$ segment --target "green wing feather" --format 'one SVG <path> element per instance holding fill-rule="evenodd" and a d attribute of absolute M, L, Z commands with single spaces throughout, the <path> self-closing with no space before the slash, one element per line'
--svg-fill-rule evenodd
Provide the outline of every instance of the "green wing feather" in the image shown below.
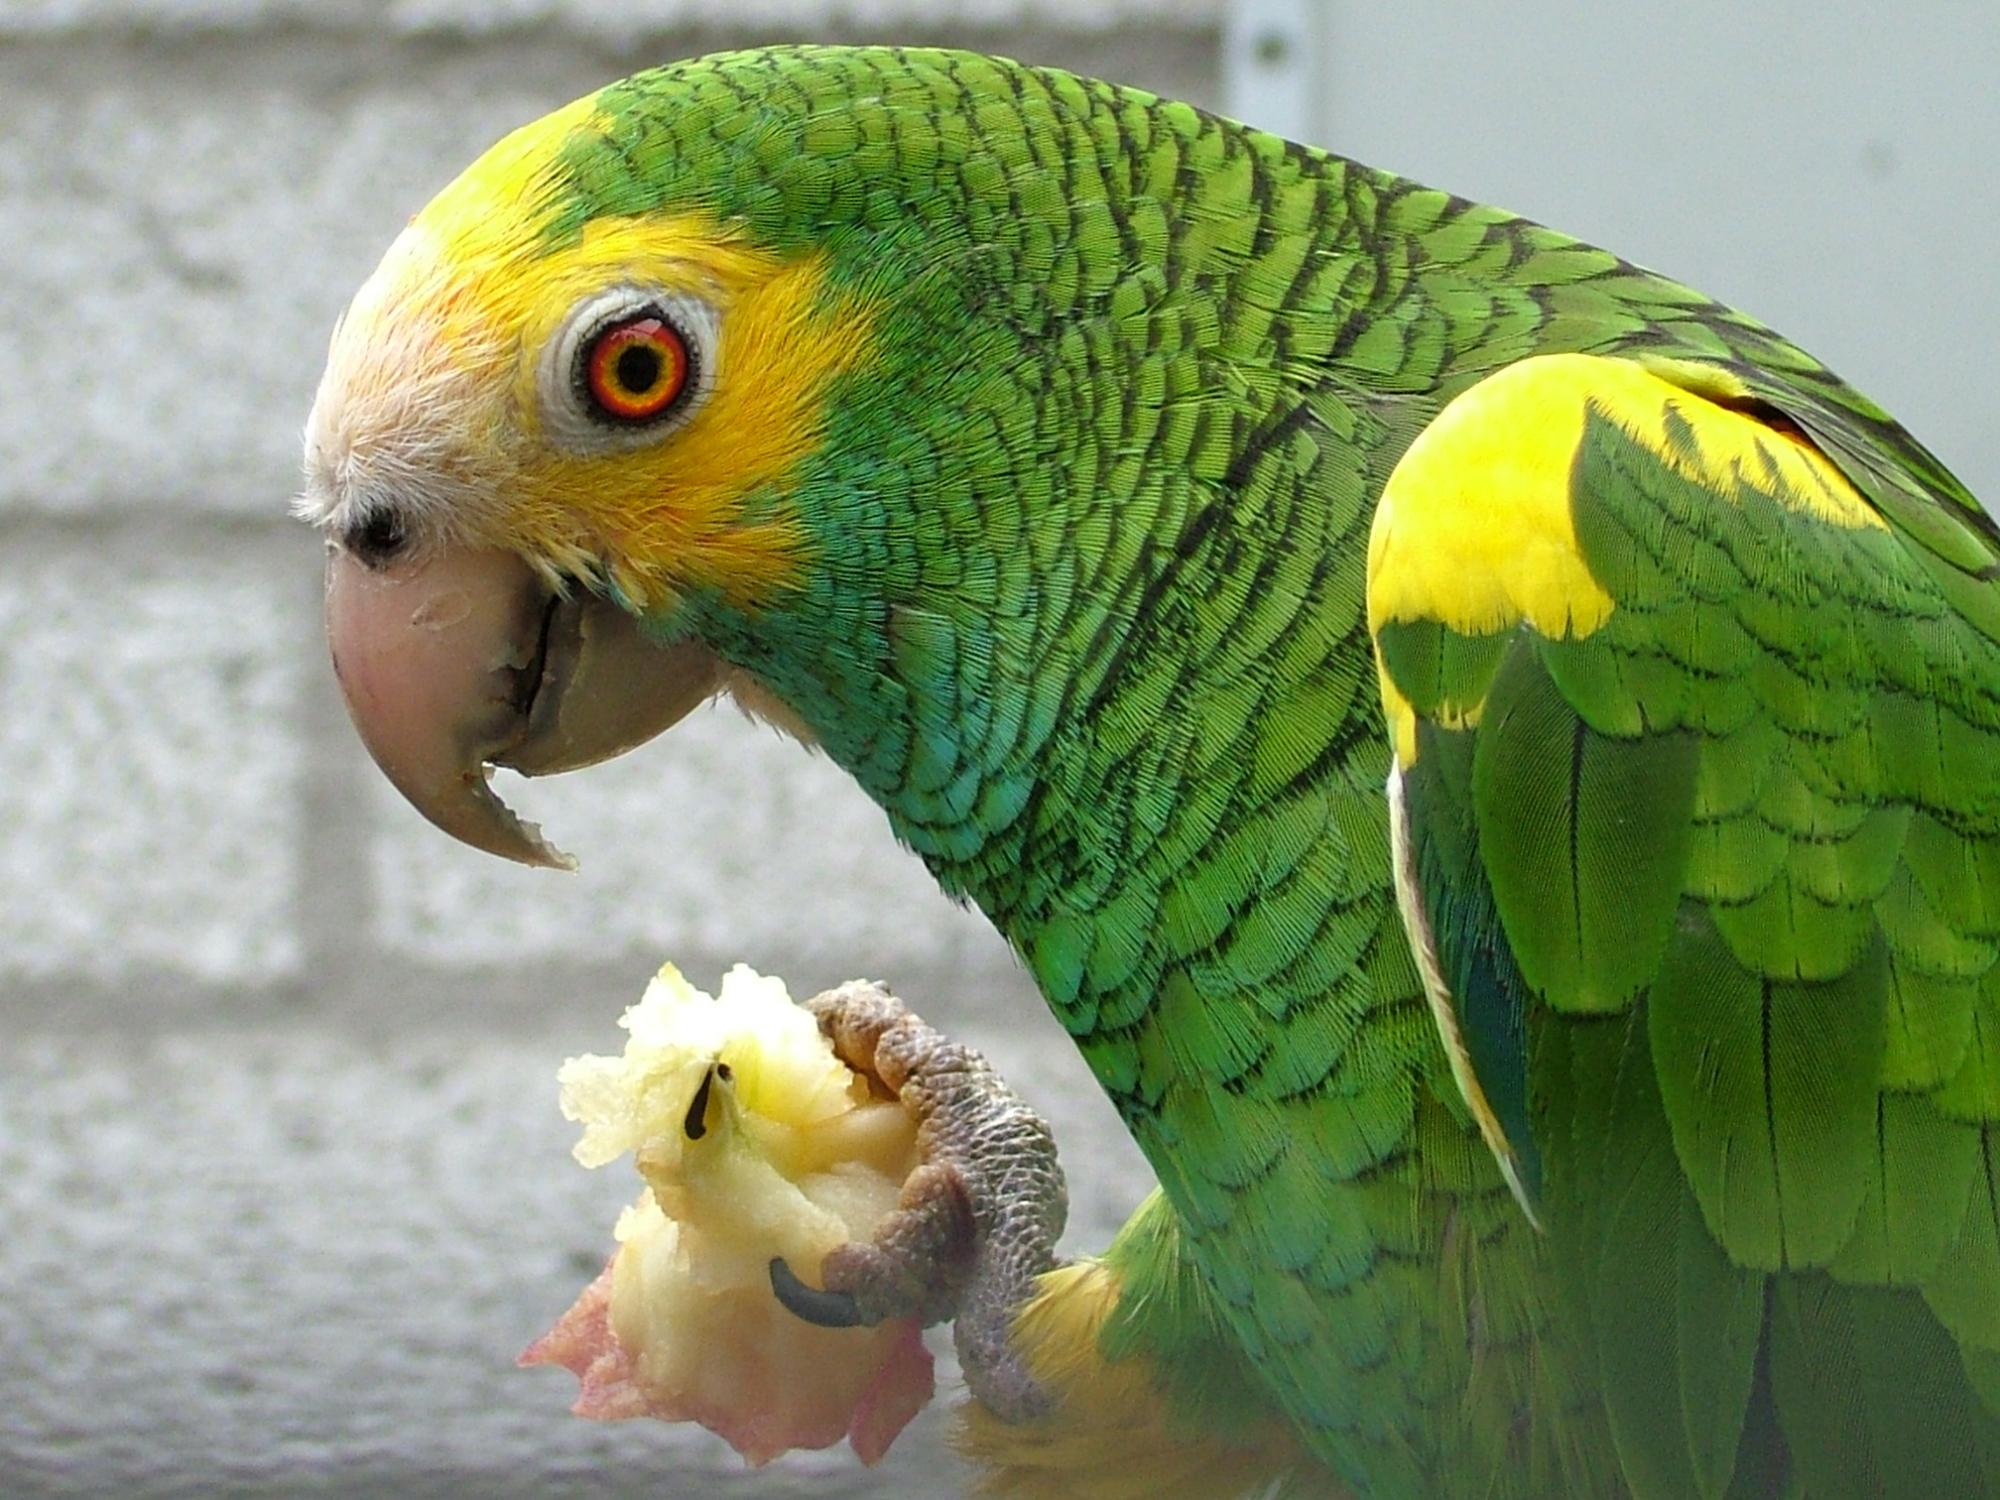
<path fill-rule="evenodd" d="M 1926 497 L 1916 480 L 1796 393 L 1782 412 L 1761 392 L 1733 412 L 1770 425 L 1774 442 L 1814 442 L 1869 504 L 1870 516 L 1837 516 L 1798 491 L 1798 467 L 1676 462 L 1668 449 L 1702 434 L 1638 430 L 1593 405 L 1562 481 L 1577 554 L 1612 606 L 1595 629 L 1542 633 L 1530 621 L 1478 633 L 1443 599 L 1435 617 L 1377 623 L 1384 687 L 1411 705 L 1416 752 L 1398 772 L 1417 884 L 1416 936 L 1436 945 L 1445 1005 L 1504 1144 L 1539 1162 L 1537 1204 L 1581 1347 L 1590 1351 L 1624 1478 L 1637 1496 L 1726 1496 L 1782 1481 L 1810 1497 L 2000 1494 L 1992 1373 L 2000 1345 L 2000 693 L 2000 554 L 1987 525 Z M 1515 984 L 1480 985 L 1496 948 L 1512 960 Z M 1689 392 L 1697 421 L 1731 409 Z"/>

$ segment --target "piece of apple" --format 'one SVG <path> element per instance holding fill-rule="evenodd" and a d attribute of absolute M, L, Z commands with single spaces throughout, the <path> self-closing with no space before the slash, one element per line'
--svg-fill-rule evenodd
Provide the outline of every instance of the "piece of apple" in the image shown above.
<path fill-rule="evenodd" d="M 846 1437 L 864 1462 L 873 1463 L 934 1392 L 931 1360 L 912 1318 L 868 1328 L 827 1329 L 806 1323 L 782 1307 L 770 1288 L 770 1264 L 777 1257 L 814 1282 L 826 1254 L 851 1240 L 866 1240 L 896 1202 L 916 1159 L 914 1121 L 838 1059 L 810 1014 L 790 1001 L 781 982 L 735 967 L 714 999 L 696 990 L 669 964 L 620 1022 L 631 1033 L 621 1056 L 572 1058 L 559 1073 L 564 1114 L 585 1126 L 574 1153 L 585 1166 L 598 1167 L 630 1151 L 647 1187 L 616 1225 L 617 1250 L 606 1270 L 552 1330 L 522 1355 L 523 1364 L 560 1364 L 581 1378 L 577 1414 L 604 1419 L 644 1416 L 700 1423 L 724 1437 L 755 1465 L 794 1448 L 826 1447 Z"/>

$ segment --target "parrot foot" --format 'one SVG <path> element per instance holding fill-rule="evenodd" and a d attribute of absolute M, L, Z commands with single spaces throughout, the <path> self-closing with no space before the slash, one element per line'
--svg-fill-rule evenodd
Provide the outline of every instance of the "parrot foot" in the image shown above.
<path fill-rule="evenodd" d="M 1019 1100 L 980 1054 L 941 1036 L 877 984 L 851 982 L 806 1002 L 841 1059 L 897 1097 L 915 1119 L 921 1163 L 905 1181 L 899 1206 L 882 1222 L 871 1242 L 845 1245 L 824 1259 L 824 1289 L 809 1288 L 780 1257 L 769 1267 L 773 1292 L 795 1316 L 826 1327 L 872 1325 L 894 1317 L 918 1316 L 925 1325 L 954 1319 L 954 1340 L 970 1392 L 997 1417 L 1015 1423 L 1044 1415 L 1053 1403 L 1014 1351 L 1010 1336 L 1015 1315 L 1035 1291 L 1036 1278 L 1056 1265 L 1054 1246 L 1067 1216 L 1067 1192 L 1049 1126 Z"/>

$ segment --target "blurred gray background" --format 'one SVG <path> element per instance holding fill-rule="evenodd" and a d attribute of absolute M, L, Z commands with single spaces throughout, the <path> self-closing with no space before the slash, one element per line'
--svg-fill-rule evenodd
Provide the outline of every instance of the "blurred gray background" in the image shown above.
<path fill-rule="evenodd" d="M 459 849 L 408 813 L 367 766 L 332 692 L 316 624 L 318 544 L 287 517 L 299 431 L 333 317 L 405 218 L 497 134 L 627 70 L 674 56 L 762 40 L 949 41 L 1135 82 L 1250 118 L 1578 232 L 1761 314 L 1894 409 L 1982 494 L 2000 496 L 2000 431 L 1986 374 L 1999 333 L 1998 16 L 1988 0 L 1904 8 L 1800 3 L 1661 7 L 1096 0 L 396 0 L 0 0 L 0 1495 L 949 1495 L 960 1488 L 934 1407 L 872 1474 L 839 1449 L 752 1473 L 700 1432 L 576 1422 L 569 1376 L 510 1363 L 600 1266 L 630 1168 L 577 1169 L 552 1082 L 563 1056 L 617 1047 L 616 1016 L 663 957 L 706 985 L 737 958 L 786 976 L 800 994 L 857 973 L 878 976 L 993 1056 L 1056 1124 L 1074 1180 L 1074 1245 L 1098 1246 L 1145 1189 L 1146 1174 L 990 928 L 938 898 L 871 808 L 827 766 L 721 710 L 623 762 L 520 797 L 585 864 L 577 878 L 520 870 Z"/>

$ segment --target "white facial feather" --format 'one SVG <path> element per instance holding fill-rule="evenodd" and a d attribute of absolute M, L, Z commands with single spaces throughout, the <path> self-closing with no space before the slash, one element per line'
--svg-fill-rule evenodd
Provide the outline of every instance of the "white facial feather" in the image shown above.
<path fill-rule="evenodd" d="M 416 532 L 432 540 L 466 540 L 498 523 L 497 504 L 504 491 L 504 412 L 496 407 L 494 371 L 500 351 L 463 327 L 446 332 L 434 310 L 443 305 L 447 272 L 430 233 L 413 224 L 397 240 L 341 318 L 331 339 L 328 360 L 305 430 L 304 489 L 294 508 L 303 519 L 334 532 L 347 530 L 392 503 Z"/>

